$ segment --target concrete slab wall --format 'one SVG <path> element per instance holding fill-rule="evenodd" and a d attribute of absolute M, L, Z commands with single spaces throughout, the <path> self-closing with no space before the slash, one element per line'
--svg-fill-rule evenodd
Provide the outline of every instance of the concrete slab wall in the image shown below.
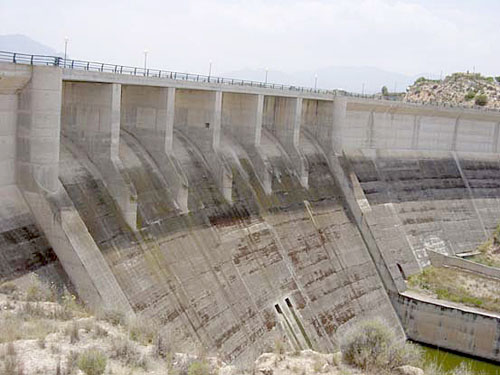
<path fill-rule="evenodd" d="M 138 139 L 148 151 L 161 171 L 167 186 L 179 210 L 184 213 L 188 211 L 188 181 L 175 156 L 172 149 L 175 94 L 175 88 L 166 88 L 135 86 L 122 86 L 121 127 Z"/>
<path fill-rule="evenodd" d="M 446 349 L 484 358 L 495 361 L 500 361 L 500 316 L 446 302 L 408 293 L 404 293 L 395 298 L 396 309 L 409 338 L 416 341 Z"/>
<path fill-rule="evenodd" d="M 119 144 L 121 99 L 121 86 L 116 84 L 72 83 L 64 83 L 63 94 L 61 123 L 62 132 L 76 144 L 83 149 L 100 171 L 117 204 L 129 226 L 135 230 L 137 225 L 137 195 L 127 176 L 123 171 L 118 153 Z"/>
<path fill-rule="evenodd" d="M 325 101 L 305 99 L 304 98 L 302 108 L 302 122 L 301 126 L 303 130 L 309 132 L 320 144 L 325 152 L 328 153 L 334 148 L 333 140 L 334 118 L 334 103 L 330 101 Z"/>
<path fill-rule="evenodd" d="M 500 114 L 484 112 L 470 113 L 464 110 L 433 110 L 423 107 L 419 110 L 418 108 L 406 107 L 400 103 L 391 105 L 387 104 L 371 104 L 354 101 L 347 99 L 345 117 L 337 115 L 334 132 L 337 138 L 336 148 L 340 150 L 373 148 L 377 149 L 447 151 L 482 152 L 497 152 L 499 135 L 497 126 L 500 120 Z"/>
<path fill-rule="evenodd" d="M 276 137 L 288 155 L 302 186 L 308 187 L 308 169 L 307 162 L 301 153 L 298 149 L 302 116 L 302 98 L 270 97 L 266 96 L 264 100 L 263 116 L 263 126 Z"/>
<path fill-rule="evenodd" d="M 176 90 L 175 103 L 174 129 L 178 130 L 192 142 L 196 145 L 201 154 L 203 155 L 208 166 L 217 183 L 220 190 L 224 197 L 228 202 L 232 202 L 232 171 L 229 169 L 220 152 L 221 132 L 222 102 L 222 91 L 183 90 Z"/>
<path fill-rule="evenodd" d="M 222 104 L 222 130 L 223 134 L 230 134 L 244 148 L 247 153 L 266 194 L 270 194 L 271 190 L 271 167 L 269 161 L 261 147 L 261 139 L 263 115 L 264 95 L 256 95 L 229 93 L 224 93 Z"/>

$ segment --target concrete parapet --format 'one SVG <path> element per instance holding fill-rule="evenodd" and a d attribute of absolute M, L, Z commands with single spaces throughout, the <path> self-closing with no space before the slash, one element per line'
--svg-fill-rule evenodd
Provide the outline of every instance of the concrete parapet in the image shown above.
<path fill-rule="evenodd" d="M 270 194 L 272 189 L 271 184 L 271 168 L 269 160 L 261 148 L 261 136 L 263 115 L 264 95 L 257 95 L 230 93 L 224 93 L 222 107 L 222 130 L 231 134 L 243 147 L 247 153 L 254 167 L 255 172 L 261 183 L 266 194 Z"/>
<path fill-rule="evenodd" d="M 178 130 L 194 144 L 203 156 L 214 178 L 221 193 L 228 202 L 232 202 L 232 171 L 221 154 L 220 149 L 222 106 L 222 91 L 179 90 L 175 93 L 175 105 L 174 128 Z"/>
<path fill-rule="evenodd" d="M 175 88 L 148 87 L 138 86 L 122 86 L 121 126 L 138 139 L 151 156 L 164 177 L 178 209 L 183 213 L 188 212 L 188 181 L 186 176 L 175 157 L 172 146 L 173 138 L 174 109 L 175 99 Z"/>
<path fill-rule="evenodd" d="M 121 86 L 117 84 L 102 84 L 67 82 L 63 84 L 62 117 L 62 132 L 73 142 L 85 151 L 90 159 L 100 171 L 107 186 L 128 225 L 135 231 L 137 224 L 137 195 L 133 186 L 123 169 L 118 153 L 120 126 Z"/>
<path fill-rule="evenodd" d="M 435 299 L 410 292 L 406 292 L 394 297 L 394 305 L 408 337 L 415 341 L 466 354 L 480 357 L 495 361 L 500 361 L 500 315 L 486 312 L 453 303 Z"/>
<path fill-rule="evenodd" d="M 263 110 L 264 114 L 263 121 L 263 126 L 277 138 L 290 159 L 296 174 L 302 186 L 308 188 L 308 166 L 307 161 L 299 150 L 299 140 L 302 116 L 302 98 L 295 98 L 279 97 L 265 97 Z"/>

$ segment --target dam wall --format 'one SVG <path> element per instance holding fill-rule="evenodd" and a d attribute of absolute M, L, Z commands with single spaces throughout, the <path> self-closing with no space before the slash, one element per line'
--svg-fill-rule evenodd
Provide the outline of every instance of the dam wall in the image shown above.
<path fill-rule="evenodd" d="M 483 131 L 497 122 L 498 113 L 452 110 L 334 96 L 324 93 L 286 90 L 62 69 L 55 67 L 26 67 L 17 79 L 17 88 L 0 97 L 2 120 L 9 138 L 16 140 L 16 153 L 7 149 L 0 160 L 5 179 L 0 185 L 14 198 L 0 201 L 0 223 L 6 223 L 10 212 L 19 212 L 16 229 L 29 222 L 38 229 L 37 247 L 19 238 L 3 254 L 11 265 L 3 271 L 7 276 L 43 247 L 48 257 L 52 249 L 82 298 L 88 305 L 121 310 L 159 324 L 160 330 L 180 350 L 193 350 L 200 345 L 234 363 L 248 363 L 278 338 L 285 339 L 290 348 L 334 351 L 343 332 L 361 319 L 382 316 L 401 334 L 414 332 L 398 320 L 399 303 L 394 297 L 405 290 L 404 279 L 429 264 L 427 249 L 452 255 L 467 251 L 489 235 L 499 215 L 496 148 L 477 148 L 485 138 Z M 447 139 L 451 122 L 457 134 Z M 1 64 L 0 71 L 12 70 L 12 64 Z M 482 129 L 476 139 L 474 123 Z M 11 255 L 21 248 L 20 260 Z"/>

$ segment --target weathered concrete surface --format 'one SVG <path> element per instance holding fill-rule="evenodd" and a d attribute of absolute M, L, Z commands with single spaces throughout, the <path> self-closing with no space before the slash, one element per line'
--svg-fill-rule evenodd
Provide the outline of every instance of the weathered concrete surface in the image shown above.
<path fill-rule="evenodd" d="M 335 120 L 335 129 L 337 150 L 362 149 L 369 148 L 391 150 L 418 150 L 475 152 L 494 153 L 498 152 L 499 133 L 498 126 L 500 119 L 500 113 L 494 111 L 490 112 L 448 108 L 410 105 L 406 103 L 377 101 L 349 98 L 340 107 L 345 106 L 345 115 L 342 115 L 342 110 L 338 111 Z"/>
<path fill-rule="evenodd" d="M 382 315 L 402 331 L 386 291 L 393 297 L 405 289 L 404 278 L 428 264 L 427 249 L 450 254 L 465 252 L 487 237 L 500 215 L 498 169 L 498 113 L 455 110 L 337 97 L 319 94 L 252 88 L 82 72 L 64 72 L 65 83 L 58 68 L 35 68 L 32 78 L 18 95 L 11 91 L 0 96 L 0 118 L 9 138 L 16 134 L 16 155 L 7 147 L 0 159 L 5 177 L 0 184 L 16 183 L 38 224 L 80 293 L 92 305 L 102 303 L 159 322 L 164 333 L 190 350 L 201 343 L 210 351 L 219 351 L 226 360 L 241 362 L 252 359 L 277 336 L 287 336 L 292 347 L 333 350 L 336 336 L 358 319 Z M 16 130 L 12 133 L 12 116 L 16 116 Z M 17 176 L 8 168 L 15 161 Z M 21 240 L 10 250 L 24 246 Z M 20 106 L 14 106 L 14 94 Z"/>
<path fill-rule="evenodd" d="M 183 213 L 187 212 L 188 188 L 188 181 L 175 156 L 172 149 L 174 120 L 175 88 L 166 88 L 135 86 L 122 86 L 122 96 L 121 127 L 141 142 L 154 160 L 164 178 L 166 186 L 170 191 L 179 210 Z"/>
<path fill-rule="evenodd" d="M 500 361 L 500 316 L 495 314 L 441 300 L 437 300 L 411 292 L 406 292 L 395 298 L 396 309 L 409 338 L 416 341 L 496 361 Z"/>
<path fill-rule="evenodd" d="M 402 234 L 407 246 L 421 267 L 429 264 L 426 253 L 427 249 L 450 255 L 471 251 L 488 238 L 488 234 L 498 221 L 500 211 L 490 212 L 498 206 L 497 196 L 489 196 L 490 203 L 484 201 L 476 202 L 490 207 L 488 216 L 481 215 L 469 185 L 464 179 L 464 172 L 458 159 L 451 153 L 400 151 L 350 152 L 348 158 L 361 184 L 375 218 L 387 217 L 389 221 L 385 225 L 383 220 L 378 219 L 373 226 L 375 231 L 395 232 L 394 227 Z M 417 265 L 406 269 L 408 275 L 419 270 Z M 386 215 L 387 207 L 391 208 L 392 214 Z M 406 254 L 404 250 L 397 250 L 398 254 Z M 382 234 L 381 241 L 385 241 Z"/>
<path fill-rule="evenodd" d="M 232 189 L 232 176 L 231 171 L 227 166 L 220 152 L 221 130 L 222 102 L 222 91 L 176 90 L 175 101 L 175 109 L 174 128 L 181 132 L 188 139 L 195 145 L 205 160 L 223 196 L 228 202 L 232 201 L 231 191 Z"/>
<path fill-rule="evenodd" d="M 28 67 L 1 63 L 0 66 L 0 186 L 3 186 L 15 184 L 16 137 L 16 133 L 17 129 L 16 125 L 17 121 L 18 99 L 17 93 L 27 84 L 31 77 L 31 69 Z"/>
<path fill-rule="evenodd" d="M 302 119 L 302 98 L 270 97 L 266 97 L 264 101 L 263 114 L 264 112 L 263 126 L 278 140 L 290 159 L 296 174 L 303 187 L 307 188 L 308 184 L 308 166 L 306 160 L 299 150 L 299 138 Z"/>
<path fill-rule="evenodd" d="M 279 306 L 289 320 L 300 345 L 333 350 L 335 333 L 363 316 L 384 315 L 396 318 L 359 234 L 346 215 L 325 159 L 311 147 L 308 156 L 312 165 L 311 188 L 305 191 L 294 176 L 293 168 L 280 149 L 272 144 L 272 137 L 264 131 L 263 144 L 274 171 L 271 196 L 264 192 L 248 159 L 235 159 L 233 167 L 233 206 L 224 199 L 198 147 L 181 134 L 174 133 L 173 150 L 189 180 L 188 205 L 190 215 L 179 215 L 167 191 L 163 189 L 156 172 L 157 167 L 140 143 L 122 136 L 119 155 L 138 193 L 138 210 L 141 224 L 139 233 L 129 232 L 98 175 L 82 163 L 81 158 L 65 151 L 61 157 L 66 167 L 61 169 L 61 180 L 135 311 L 143 316 L 159 320 L 175 342 L 193 346 L 200 342 L 210 350 L 220 351 L 227 360 L 243 361 L 256 355 L 280 333 L 276 328 L 282 317 L 274 306 Z"/>
<path fill-rule="evenodd" d="M 0 282 L 19 277 L 31 271 L 35 271 L 48 264 L 56 262 L 57 258 L 46 238 L 37 225 L 35 220 L 24 200 L 23 196 L 15 185 L 0 187 Z"/>
<path fill-rule="evenodd" d="M 266 194 L 271 194 L 271 166 L 261 146 L 261 140 L 263 116 L 264 95 L 256 95 L 229 93 L 224 93 L 222 107 L 222 128 L 223 134 L 233 137 L 245 150 L 249 158 Z"/>
<path fill-rule="evenodd" d="M 127 223 L 132 229 L 136 229 L 137 221 L 137 214 L 136 193 L 128 180 L 128 176 L 124 173 L 118 155 L 121 109 L 121 86 L 116 84 L 63 83 L 63 95 L 61 125 L 63 133 L 70 138 L 73 142 L 86 151 L 87 155 L 101 172 L 104 180 L 113 197 L 116 201 Z"/>

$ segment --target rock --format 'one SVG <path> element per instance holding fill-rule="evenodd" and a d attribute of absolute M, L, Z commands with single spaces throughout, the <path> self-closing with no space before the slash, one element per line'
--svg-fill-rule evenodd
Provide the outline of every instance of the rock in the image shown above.
<path fill-rule="evenodd" d="M 237 369 L 235 366 L 229 365 L 225 365 L 219 369 L 218 375 L 237 375 Z"/>
<path fill-rule="evenodd" d="M 273 369 L 272 369 L 268 367 L 264 368 L 261 368 L 257 371 L 259 371 L 259 374 L 266 375 L 273 375 Z"/>
<path fill-rule="evenodd" d="M 395 369 L 396 373 L 396 374 L 403 375 L 424 375 L 424 371 L 422 369 L 415 367 L 407 365 L 403 366 L 402 366 Z"/>

